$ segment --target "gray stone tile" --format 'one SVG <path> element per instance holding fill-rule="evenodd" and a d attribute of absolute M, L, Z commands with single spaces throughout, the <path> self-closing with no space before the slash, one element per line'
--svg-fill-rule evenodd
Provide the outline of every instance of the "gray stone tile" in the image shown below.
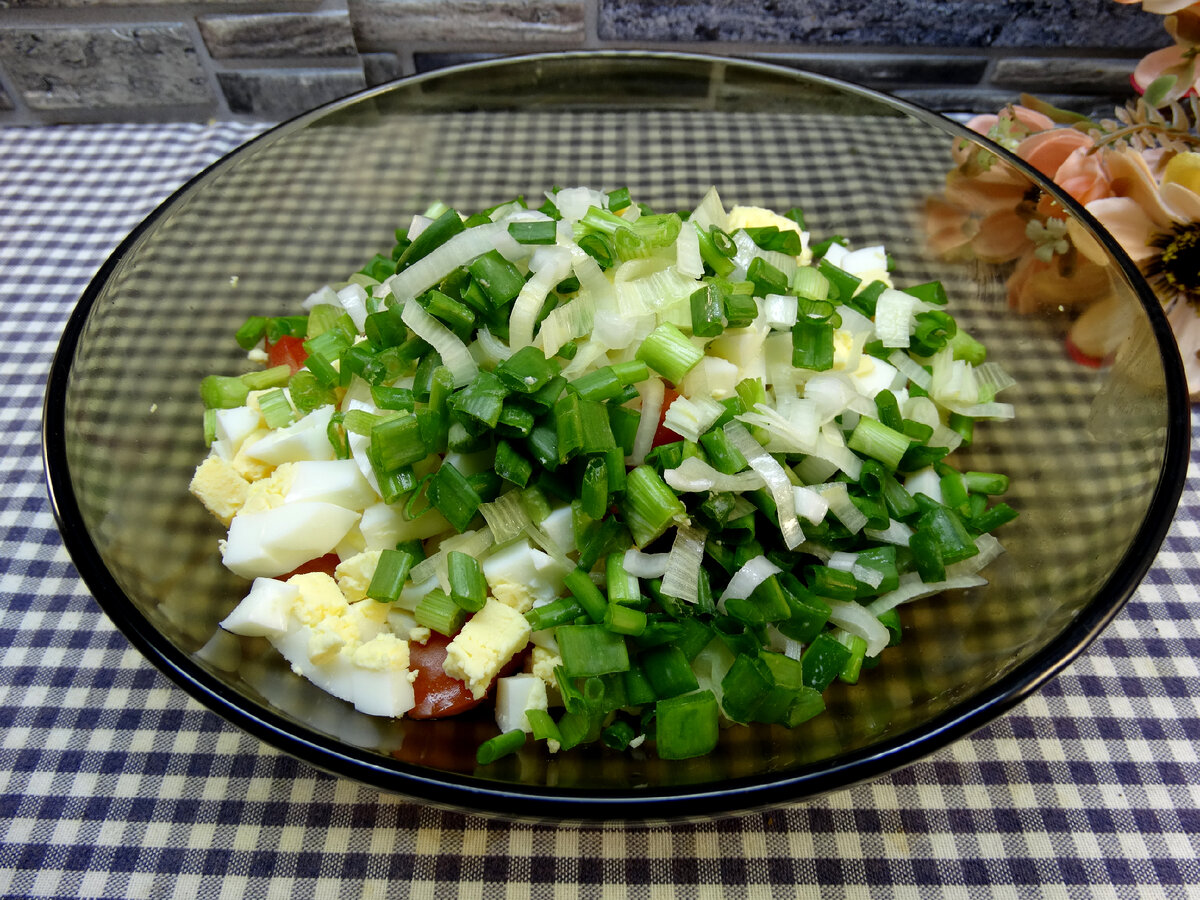
<path fill-rule="evenodd" d="M 56 9 L 73 10 L 84 9 L 107 10 L 122 10 L 132 7 L 153 7 L 165 10 L 174 7 L 187 7 L 190 15 L 207 8 L 222 10 L 229 8 L 255 7 L 260 8 L 266 5 L 262 0 L 0 0 L 0 10 L 10 7 L 25 9 Z M 287 0 L 287 7 L 294 9 L 315 9 L 321 6 L 324 0 Z"/>
<path fill-rule="evenodd" d="M 1033 92 L 1039 92 L 1049 89 L 1071 93 L 1126 95 L 1131 93 L 1130 77 L 1137 60 L 1037 58 L 1002 58 L 997 61 L 991 74 L 991 81 L 998 86 Z"/>
<path fill-rule="evenodd" d="M 326 13 L 275 13 L 244 15 L 201 16 L 196 20 L 208 51 L 216 59 L 236 58 L 337 57 L 354 56 L 356 52 L 348 12 L 343 11 Z"/>
<path fill-rule="evenodd" d="M 12 99 L 4 89 L 0 86 L 0 111 L 10 111 L 14 109 L 15 105 Z"/>
<path fill-rule="evenodd" d="M 219 72 L 217 76 L 230 108 L 231 112 L 276 121 L 288 118 L 363 88 L 367 85 L 361 70 L 327 69 L 264 69 Z"/>
<path fill-rule="evenodd" d="M 1021 92 L 1016 90 L 1005 90 L 990 88 L 971 89 L 959 87 L 899 89 L 892 92 L 895 96 L 936 112 L 994 113 L 1008 104 L 1017 102 Z M 1060 107 L 1089 115 L 1098 113 L 1111 114 L 1113 103 L 1105 97 L 1048 93 L 1038 93 L 1040 98 Z"/>
<path fill-rule="evenodd" d="M 374 86 L 382 84 L 398 79 L 404 75 L 403 66 L 399 56 L 394 53 L 379 52 L 361 54 L 360 57 L 367 86 Z"/>
<path fill-rule="evenodd" d="M 0 57 L 11 80 L 31 108 L 41 110 L 140 108 L 207 105 L 215 100 L 188 31 L 181 25 L 114 25 L 102 27 L 47 27 L 0 29 Z"/>
<path fill-rule="evenodd" d="M 584 4 L 582 0 L 440 0 L 348 0 L 356 41 L 361 50 L 384 49 L 397 43 L 425 42 L 452 45 L 475 43 L 512 44 L 533 47 L 578 45 L 583 42 L 585 34 Z"/>
<path fill-rule="evenodd" d="M 914 55 L 864 52 L 866 53 L 786 53 L 752 54 L 749 58 L 764 62 L 798 69 L 872 87 L 886 88 L 897 85 L 934 84 L 977 84 L 987 68 L 987 59 L 981 56 L 945 55 Z"/>
<path fill-rule="evenodd" d="M 842 0 L 685 0 L 673 3 L 657 0 L 599 0 L 598 30 L 602 41 L 743 41 L 797 43 L 817 45 L 988 47 L 992 46 L 1154 48 L 1164 44 L 1162 18 L 1110 0 L 997 0 L 985 3 L 974 0 L 896 0 L 886 3 L 847 3 Z"/>

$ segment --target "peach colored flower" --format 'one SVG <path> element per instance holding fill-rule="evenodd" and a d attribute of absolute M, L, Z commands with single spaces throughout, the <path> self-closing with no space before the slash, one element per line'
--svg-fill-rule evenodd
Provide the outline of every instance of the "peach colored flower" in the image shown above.
<path fill-rule="evenodd" d="M 1196 0 L 1116 0 L 1116 2 L 1126 5 L 1132 5 L 1140 2 L 1145 11 L 1162 15 L 1166 15 L 1174 13 L 1193 5 Z"/>

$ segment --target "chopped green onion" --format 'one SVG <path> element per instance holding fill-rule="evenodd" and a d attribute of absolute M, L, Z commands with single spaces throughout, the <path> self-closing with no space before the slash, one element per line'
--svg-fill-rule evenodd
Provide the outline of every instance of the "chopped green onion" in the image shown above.
<path fill-rule="evenodd" d="M 535 221 L 517 221 L 508 223 L 508 232 L 518 243 L 530 245 L 550 245 L 555 243 L 557 238 L 557 223 L 552 220 L 537 220 Z"/>
<path fill-rule="evenodd" d="M 718 336 L 724 332 L 722 293 L 713 283 L 708 283 L 692 293 L 690 299 L 691 327 L 694 335 L 706 337 Z"/>
<path fill-rule="evenodd" d="M 366 592 L 366 597 L 383 602 L 392 602 L 398 599 L 412 567 L 416 562 L 414 556 L 405 550 L 385 549 L 380 552 L 380 557 Z"/>
<path fill-rule="evenodd" d="M 260 410 L 266 423 L 269 428 L 282 428 L 294 421 L 294 412 L 287 396 L 282 389 L 276 388 L 258 397 Z"/>
<path fill-rule="evenodd" d="M 488 765 L 505 756 L 515 753 L 523 747 L 526 741 L 526 733 L 520 729 L 514 729 L 489 739 L 480 744 L 477 750 L 476 757 L 477 763 L 482 766 Z"/>
<path fill-rule="evenodd" d="M 849 448 L 879 461 L 892 471 L 896 470 L 912 442 L 907 436 L 868 416 L 862 416 L 846 443 Z"/>
<path fill-rule="evenodd" d="M 487 583 L 483 574 L 481 565 L 478 560 L 460 551 L 452 550 L 447 555 L 448 576 L 451 598 L 463 609 L 468 612 L 476 612 L 483 608 L 487 598 Z"/>
<path fill-rule="evenodd" d="M 459 533 L 466 531 L 483 501 L 470 483 L 453 464 L 444 461 L 440 467 L 430 480 L 428 486 L 429 501 Z"/>
<path fill-rule="evenodd" d="M 603 624 L 591 625 L 563 625 L 558 627 L 555 633 L 563 663 L 563 670 L 568 678 L 586 677 L 626 671 L 629 667 L 629 658 L 624 636 L 609 630 Z"/>
<path fill-rule="evenodd" d="M 711 752 L 717 745 L 719 735 L 718 718 L 718 705 L 712 690 L 706 690 L 661 700 L 655 704 L 656 733 L 655 738 L 658 755 L 665 759 L 684 759 L 702 756 Z"/>
<path fill-rule="evenodd" d="M 640 664 L 657 697 L 661 699 L 675 696 L 696 690 L 698 686 L 697 679 L 684 652 L 676 644 L 669 644 L 644 651 L 639 658 Z"/>
<path fill-rule="evenodd" d="M 825 371 L 832 368 L 834 360 L 834 326 L 829 321 L 815 320 L 801 317 L 792 329 L 793 346 L 792 365 L 797 368 L 818 371 Z"/>
<path fill-rule="evenodd" d="M 249 316 L 235 334 L 235 341 L 244 350 L 249 350 L 262 341 L 266 332 L 268 324 L 268 318 L 261 316 Z"/>
<path fill-rule="evenodd" d="M 635 356 L 674 384 L 679 384 L 687 373 L 703 358 L 704 353 L 693 345 L 679 329 L 669 323 L 664 322 L 658 326 L 644 339 Z"/>
<path fill-rule="evenodd" d="M 453 637 L 461 628 L 468 614 L 448 595 L 440 589 L 434 589 L 424 596 L 419 602 L 413 614 L 414 619 L 420 624 L 448 637 Z"/>
<path fill-rule="evenodd" d="M 575 622 L 579 617 L 586 614 L 582 605 L 574 597 L 560 597 L 547 604 L 528 610 L 524 615 L 532 631 L 539 631 L 550 628 L 555 628 Z"/>
<path fill-rule="evenodd" d="M 686 518 L 686 508 L 679 498 L 654 470 L 645 464 L 635 468 L 628 473 L 626 490 L 621 502 L 620 507 L 637 546 L 644 547 L 664 533 L 671 524 L 676 524 Z"/>
<path fill-rule="evenodd" d="M 206 408 L 213 409 L 235 408 L 244 405 L 250 389 L 240 377 L 230 376 L 209 375 L 202 379 L 200 387 L 201 397 Z"/>

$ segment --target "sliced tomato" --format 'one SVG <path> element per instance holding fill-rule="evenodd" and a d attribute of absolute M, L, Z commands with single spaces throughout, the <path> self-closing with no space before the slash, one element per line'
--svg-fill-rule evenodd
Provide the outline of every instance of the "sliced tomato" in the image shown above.
<path fill-rule="evenodd" d="M 279 580 L 285 581 L 293 575 L 317 572 L 322 572 L 333 576 L 334 571 L 340 562 L 340 557 L 335 553 L 330 553 L 308 561 L 285 575 L 279 576 Z"/>
<path fill-rule="evenodd" d="M 264 342 L 270 368 L 281 365 L 288 365 L 291 369 L 293 374 L 304 366 L 307 356 L 307 352 L 304 348 L 302 339 L 288 335 L 283 335 L 274 343 Z"/>
<path fill-rule="evenodd" d="M 665 426 L 664 422 L 666 412 L 669 407 L 680 394 L 673 387 L 666 387 L 661 410 L 659 416 L 659 423 L 652 441 L 652 448 L 682 440 L 682 436 Z"/>
<path fill-rule="evenodd" d="M 443 669 L 450 638 L 433 631 L 425 644 L 410 641 L 410 668 L 418 672 L 413 684 L 416 705 L 405 715 L 415 719 L 439 718 L 457 715 L 477 706 L 484 698 L 475 699 L 465 683 L 447 674 Z"/>

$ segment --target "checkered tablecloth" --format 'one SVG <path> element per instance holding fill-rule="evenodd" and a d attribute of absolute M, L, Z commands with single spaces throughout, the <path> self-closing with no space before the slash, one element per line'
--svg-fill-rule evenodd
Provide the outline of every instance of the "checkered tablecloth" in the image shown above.
<path fill-rule="evenodd" d="M 1177 518 L 1153 569 L 1125 610 L 1090 650 L 1033 698 L 976 734 L 879 781 L 762 814 L 657 828 L 580 827 L 510 824 L 440 811 L 318 772 L 244 735 L 195 703 L 139 656 L 105 618 L 80 581 L 58 537 L 43 486 L 39 425 L 44 381 L 65 319 L 90 278 L 123 236 L 175 186 L 259 130 L 251 125 L 94 126 L 0 131 L 0 675 L 0 897 L 218 898 L 265 897 L 770 897 L 826 895 L 833 897 L 1182 897 L 1200 892 L 1199 654 L 1200 474 L 1190 475 Z"/>

